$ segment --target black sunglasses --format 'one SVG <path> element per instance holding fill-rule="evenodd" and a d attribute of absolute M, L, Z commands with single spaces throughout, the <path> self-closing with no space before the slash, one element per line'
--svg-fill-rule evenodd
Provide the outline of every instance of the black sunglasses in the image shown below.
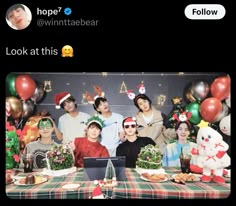
<path fill-rule="evenodd" d="M 134 124 L 130 125 L 126 125 L 124 126 L 127 130 L 130 126 L 133 128 L 135 128 L 137 126 Z"/>

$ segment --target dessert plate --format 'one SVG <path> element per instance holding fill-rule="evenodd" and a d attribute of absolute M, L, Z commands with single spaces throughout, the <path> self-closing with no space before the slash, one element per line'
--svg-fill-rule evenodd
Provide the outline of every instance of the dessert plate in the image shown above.
<path fill-rule="evenodd" d="M 41 184 L 47 181 L 48 179 L 45 177 L 41 177 L 41 181 L 36 182 L 32 184 L 25 184 L 25 178 L 20 179 L 14 182 L 15 185 L 24 186 L 29 186 Z"/>
<path fill-rule="evenodd" d="M 195 174 L 188 174 L 189 176 L 191 175 L 191 176 L 194 176 L 194 180 L 188 180 L 187 178 L 184 178 L 184 180 L 185 182 L 197 182 L 197 181 L 200 181 L 200 176 L 199 175 L 195 175 Z M 179 174 L 175 174 L 171 176 L 174 179 L 176 178 L 176 176 L 178 176 Z M 187 174 L 186 174 L 187 175 Z M 190 179 L 191 179 L 191 178 Z"/>
<path fill-rule="evenodd" d="M 166 177 L 166 178 L 162 180 L 158 180 L 150 179 L 146 178 L 141 175 L 140 178 L 143 180 L 150 182 L 154 182 L 159 183 L 168 181 L 168 177 Z"/>
<path fill-rule="evenodd" d="M 10 180 L 12 181 L 6 182 L 6 185 L 13 183 L 15 180 L 15 179 Z"/>
<path fill-rule="evenodd" d="M 82 185 L 78 184 L 66 184 L 62 186 L 63 189 L 70 190 L 72 191 L 77 189 Z"/>

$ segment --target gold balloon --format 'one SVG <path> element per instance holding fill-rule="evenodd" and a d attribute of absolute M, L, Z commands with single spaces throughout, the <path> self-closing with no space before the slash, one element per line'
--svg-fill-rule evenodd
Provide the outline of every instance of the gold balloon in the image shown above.
<path fill-rule="evenodd" d="M 8 96 L 10 97 L 6 97 L 6 102 L 8 102 L 10 106 L 10 117 L 11 115 L 13 119 L 19 119 L 21 117 L 23 109 L 22 104 L 22 102 L 20 100 L 13 96 Z"/>
<path fill-rule="evenodd" d="M 193 97 L 191 88 L 187 90 L 185 94 L 186 98 L 191 102 L 196 102 L 197 100 Z"/>

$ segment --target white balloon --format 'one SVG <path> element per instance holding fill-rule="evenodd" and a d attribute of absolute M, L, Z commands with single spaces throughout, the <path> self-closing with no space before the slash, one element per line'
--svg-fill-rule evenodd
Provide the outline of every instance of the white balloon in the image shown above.
<path fill-rule="evenodd" d="M 219 127 L 222 133 L 227 134 L 225 135 L 231 136 L 231 116 L 229 113 L 229 115 L 223 118 L 220 122 Z"/>
<path fill-rule="evenodd" d="M 218 122 L 228 115 L 229 113 L 229 108 L 226 103 L 223 102 L 222 105 L 222 111 L 221 112 L 216 118 L 213 122 Z"/>
<path fill-rule="evenodd" d="M 230 96 L 226 98 L 225 101 L 227 105 L 227 106 L 231 108 L 231 100 Z"/>

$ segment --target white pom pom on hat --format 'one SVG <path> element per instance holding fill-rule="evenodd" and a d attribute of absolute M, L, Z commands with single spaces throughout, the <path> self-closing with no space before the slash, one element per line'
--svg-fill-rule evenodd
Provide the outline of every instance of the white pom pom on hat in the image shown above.
<path fill-rule="evenodd" d="M 59 93 L 54 96 L 54 100 L 56 105 L 55 107 L 56 109 L 60 109 L 61 108 L 60 105 L 67 99 L 72 95 L 68 92 L 62 92 L 60 93 Z"/>
<path fill-rule="evenodd" d="M 124 120 L 124 127 L 125 125 L 129 125 L 136 124 L 134 125 L 138 124 L 136 122 L 136 118 L 134 117 L 128 117 L 124 118 L 123 122 Z"/>

